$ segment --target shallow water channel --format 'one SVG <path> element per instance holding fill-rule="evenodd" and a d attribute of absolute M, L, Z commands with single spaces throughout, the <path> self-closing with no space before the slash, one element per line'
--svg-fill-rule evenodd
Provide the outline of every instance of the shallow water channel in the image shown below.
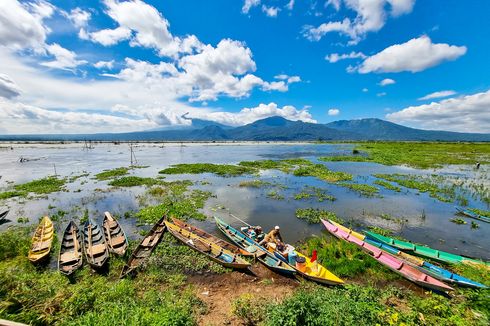
<path fill-rule="evenodd" d="M 426 244 L 438 249 L 479 258 L 490 260 L 490 224 L 477 221 L 480 227 L 476 229 L 470 228 L 471 220 L 465 219 L 469 224 L 458 225 L 449 221 L 455 214 L 454 203 L 445 203 L 412 189 L 402 188 L 401 193 L 381 188 L 378 196 L 365 197 L 354 191 L 311 177 L 298 177 L 275 170 L 264 170 L 259 176 L 221 177 L 211 174 L 189 175 L 167 175 L 165 181 L 188 179 L 195 182 L 194 188 L 210 191 L 216 196 L 207 201 L 204 211 L 208 216 L 217 215 L 237 226 L 242 225 L 230 213 L 251 224 L 261 224 L 266 230 L 278 224 L 286 241 L 293 243 L 312 235 L 320 235 L 324 227 L 310 224 L 295 217 L 295 209 L 311 207 L 329 210 L 358 227 L 373 225 L 393 230 L 396 234 L 415 242 Z M 138 197 L 146 191 L 145 187 L 115 188 L 108 186 L 108 181 L 97 181 L 92 176 L 104 170 L 130 165 L 130 152 L 128 144 L 97 143 L 92 149 L 84 149 L 84 143 L 58 144 L 2 144 L 0 146 L 0 192 L 13 185 L 56 174 L 63 178 L 86 173 L 90 174 L 66 185 L 67 191 L 55 193 L 39 198 L 14 198 L 0 202 L 0 208 L 9 207 L 11 211 L 9 215 L 10 222 L 0 225 L 0 231 L 18 223 L 17 218 L 22 216 L 29 217 L 29 223 L 36 223 L 40 216 L 61 210 L 69 212 L 63 221 L 57 223 L 57 229 L 60 234 L 67 220 L 80 218 L 86 208 L 90 216 L 101 222 L 105 210 L 123 216 L 126 211 L 139 211 Z M 178 163 L 237 163 L 241 161 L 303 157 L 316 162 L 319 156 L 350 154 L 354 144 L 301 144 L 261 143 L 209 144 L 149 143 L 137 144 L 134 148 L 137 164 L 149 167 L 131 170 L 129 174 L 145 177 L 157 177 L 159 170 Z M 421 170 L 400 166 L 388 166 L 372 163 L 344 162 L 320 162 L 332 170 L 352 173 L 356 182 L 370 184 L 377 179 L 371 175 L 378 173 L 431 174 L 462 178 L 489 185 L 490 181 L 486 179 L 490 170 L 487 165 L 476 171 L 470 166 L 452 166 L 441 169 Z M 337 200 L 320 202 L 315 198 L 295 200 L 294 195 L 304 190 L 306 186 L 313 186 L 324 190 Z M 133 218 L 121 218 L 121 223 L 130 238 L 140 238 L 139 231 Z M 255 179 L 271 182 L 270 186 L 255 188 L 237 186 L 242 181 Z M 215 234 L 219 234 L 212 219 L 194 224 Z M 468 198 L 469 206 L 488 209 L 486 205 L 474 198 Z M 403 222 L 394 222 L 381 218 L 381 214 L 388 214 Z M 285 199 L 274 199 L 266 194 L 274 191 Z M 26 158 L 27 162 L 19 163 L 21 157 Z"/>

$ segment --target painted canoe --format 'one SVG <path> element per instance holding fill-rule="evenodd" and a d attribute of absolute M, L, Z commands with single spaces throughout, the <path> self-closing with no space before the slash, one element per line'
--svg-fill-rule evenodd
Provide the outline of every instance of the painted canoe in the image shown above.
<path fill-rule="evenodd" d="M 355 244 L 360 247 L 380 263 L 411 281 L 423 287 L 434 290 L 445 292 L 454 290 L 453 288 L 431 276 L 424 273 L 409 264 L 398 258 L 358 238 L 325 220 L 321 221 L 329 232 L 338 238 Z"/>
<path fill-rule="evenodd" d="M 455 207 L 457 211 L 458 214 L 461 214 L 471 218 L 475 219 L 488 223 L 490 223 L 490 218 L 482 215 L 480 215 L 468 209 L 465 209 L 461 207 Z"/>
<path fill-rule="evenodd" d="M 406 251 L 408 251 L 418 256 L 429 258 L 441 262 L 454 264 L 463 263 L 474 263 L 488 265 L 490 264 L 482 261 L 438 250 L 428 247 L 420 245 L 416 245 L 410 242 L 396 239 L 378 234 L 370 231 L 365 231 L 366 237 L 384 243 L 396 248 Z"/>
<path fill-rule="evenodd" d="M 344 281 L 331 272 L 326 268 L 317 262 L 316 264 L 311 262 L 311 258 L 295 250 L 296 255 L 305 259 L 305 263 L 306 267 L 305 272 L 300 271 L 302 270 L 297 269 L 295 265 L 288 263 L 284 257 L 280 253 L 276 251 L 275 254 L 276 257 L 287 263 L 296 270 L 297 274 L 305 279 L 316 282 L 321 284 L 330 285 L 339 285 L 344 284 Z"/>
<path fill-rule="evenodd" d="M 480 288 L 487 288 L 487 286 L 478 282 L 469 279 L 449 271 L 425 261 L 419 258 L 403 252 L 398 249 L 383 243 L 368 238 L 364 235 L 347 228 L 333 221 L 329 220 L 330 223 L 349 233 L 357 238 L 381 249 L 406 261 L 423 272 L 445 282 L 454 283 L 461 286 Z"/>
<path fill-rule="evenodd" d="M 36 230 L 32 238 L 32 242 L 31 247 L 28 254 L 28 258 L 32 263 L 36 263 L 41 261 L 49 255 L 52 246 L 52 242 L 54 237 L 54 228 L 52 222 L 48 216 L 44 216 L 41 221 Z"/>
<path fill-rule="evenodd" d="M 102 229 L 90 218 L 89 221 L 85 222 L 83 232 L 83 236 L 84 250 L 86 261 L 94 268 L 101 268 L 107 261 L 109 257 L 109 252 L 104 238 Z"/>
<path fill-rule="evenodd" d="M 0 214 L 0 221 L 5 219 L 9 212 L 9 210 L 7 210 L 1 213 Z"/>
<path fill-rule="evenodd" d="M 165 222 L 166 217 L 167 216 L 163 215 L 160 220 L 156 222 L 152 228 L 136 248 L 131 255 L 127 263 L 123 268 L 120 275 L 120 278 L 123 278 L 137 269 L 144 261 L 148 259 L 153 251 L 161 240 L 163 236 L 166 229 Z"/>
<path fill-rule="evenodd" d="M 230 251 L 235 254 L 239 254 L 245 256 L 253 256 L 255 255 L 237 246 L 217 237 L 202 230 L 196 227 L 178 219 L 174 217 L 172 219 L 172 223 L 195 234 L 216 244 L 225 249 Z"/>
<path fill-rule="evenodd" d="M 71 221 L 66 228 L 63 234 L 61 241 L 59 256 L 58 261 L 58 268 L 61 273 L 68 276 L 81 267 L 83 263 L 82 252 L 82 240 L 78 228 L 75 223 Z"/>
<path fill-rule="evenodd" d="M 201 237 L 184 228 L 182 228 L 168 221 L 164 221 L 167 229 L 172 235 L 183 243 L 196 251 L 202 253 L 212 260 L 228 268 L 243 269 L 250 267 L 250 264 L 237 254 L 230 251 L 207 239 Z"/>
<path fill-rule="evenodd" d="M 222 220 L 216 217 L 214 217 L 218 227 L 230 240 L 243 249 L 255 254 L 257 259 L 265 266 L 275 272 L 287 276 L 293 276 L 297 273 L 293 268 L 281 260 L 277 258 L 270 253 L 268 251 L 253 240 L 231 226 Z"/>
<path fill-rule="evenodd" d="M 104 231 L 105 240 L 107 244 L 109 251 L 119 256 L 123 256 L 128 248 L 128 242 L 124 231 L 118 222 L 109 212 L 105 212 L 104 215 L 103 225 Z"/>

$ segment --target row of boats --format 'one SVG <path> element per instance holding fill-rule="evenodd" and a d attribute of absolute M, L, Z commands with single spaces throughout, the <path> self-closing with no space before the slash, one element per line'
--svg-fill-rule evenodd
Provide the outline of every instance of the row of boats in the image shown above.
<path fill-rule="evenodd" d="M 250 263 L 243 257 L 253 257 L 272 271 L 287 276 L 298 276 L 318 283 L 330 285 L 339 285 L 345 282 L 316 261 L 316 257 L 309 257 L 295 250 L 286 257 L 280 252 L 265 248 L 247 234 L 235 228 L 220 218 L 215 217 L 216 226 L 231 242 L 226 241 L 176 218 L 169 219 L 164 215 L 152 228 L 132 253 L 121 273 L 121 278 L 135 271 L 151 254 L 160 241 L 166 230 L 184 244 L 228 268 L 241 269 L 249 269 Z M 446 292 L 454 289 L 446 283 L 477 288 L 486 288 L 487 286 L 451 272 L 422 259 L 421 257 L 452 264 L 459 263 L 482 264 L 488 267 L 488 263 L 441 251 L 380 235 L 372 232 L 358 233 L 330 220 L 322 220 L 323 225 L 331 234 L 340 239 L 357 245 L 381 264 L 411 281 L 428 289 Z M 116 219 L 106 211 L 102 229 L 91 219 L 84 224 L 83 232 L 79 232 L 74 222 L 70 222 L 62 237 L 59 259 L 59 271 L 68 276 L 82 265 L 82 252 L 90 265 L 94 268 L 101 268 L 107 260 L 110 252 L 122 256 L 126 251 L 128 246 L 126 236 Z M 29 259 L 34 262 L 38 261 L 49 254 L 54 228 L 48 217 L 44 217 L 34 234 L 32 247 L 29 253 Z"/>
<path fill-rule="evenodd" d="M 109 258 L 109 254 L 112 253 L 118 256 L 123 256 L 128 248 L 128 241 L 123 229 L 118 222 L 109 212 L 105 212 L 103 221 L 102 228 L 95 222 L 91 219 L 84 223 L 81 232 L 75 222 L 70 221 L 63 233 L 60 245 L 60 249 L 58 259 L 58 268 L 61 273 L 69 275 L 82 266 L 84 257 L 88 264 L 96 269 L 103 267 Z M 39 263 L 49 256 L 54 236 L 54 227 L 53 223 L 48 216 L 44 216 L 37 228 L 32 239 L 32 244 L 28 254 L 28 259 L 34 263 Z"/>

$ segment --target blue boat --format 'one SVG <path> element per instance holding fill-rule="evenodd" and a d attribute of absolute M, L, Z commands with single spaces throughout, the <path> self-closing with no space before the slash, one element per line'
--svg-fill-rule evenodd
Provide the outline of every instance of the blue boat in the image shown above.
<path fill-rule="evenodd" d="M 293 276 L 296 272 L 293 268 L 286 263 L 279 259 L 269 252 L 263 247 L 253 240 L 244 234 L 217 217 L 214 217 L 217 225 L 220 230 L 234 243 L 241 248 L 251 253 L 256 254 L 256 258 L 264 265 L 268 268 L 277 273 L 287 276 Z"/>

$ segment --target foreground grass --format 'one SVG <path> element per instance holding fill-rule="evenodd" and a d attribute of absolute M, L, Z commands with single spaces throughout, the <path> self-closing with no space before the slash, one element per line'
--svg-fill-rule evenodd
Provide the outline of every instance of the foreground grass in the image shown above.
<path fill-rule="evenodd" d="M 425 142 L 380 142 L 372 143 L 359 143 L 354 150 L 366 152 L 368 156 L 357 155 L 347 156 L 334 156 L 322 157 L 321 160 L 328 161 L 344 161 L 367 162 L 373 162 L 388 165 L 406 165 L 418 168 L 435 168 L 440 167 L 445 164 L 474 164 L 478 162 L 482 164 L 490 164 L 490 144 L 482 143 L 447 143 Z"/>

